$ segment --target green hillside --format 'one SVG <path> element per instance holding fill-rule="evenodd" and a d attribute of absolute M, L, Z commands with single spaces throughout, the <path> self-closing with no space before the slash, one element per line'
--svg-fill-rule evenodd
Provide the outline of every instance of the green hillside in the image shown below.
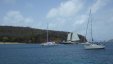
<path fill-rule="evenodd" d="M 12 42 L 27 43 L 39 43 L 46 42 L 46 41 L 47 35 L 46 37 L 47 33 L 47 30 L 42 29 L 38 29 L 27 27 L 20 27 L 6 26 L 0 26 L 0 41 L 3 42 Z M 48 33 L 49 31 L 48 35 L 49 33 L 49 41 L 61 42 L 65 40 L 66 42 L 67 36 L 69 32 L 59 31 L 55 31 L 49 30 Z M 84 39 L 84 37 L 83 36 L 79 34 L 80 39 L 81 37 L 80 41 L 81 43 Z"/>

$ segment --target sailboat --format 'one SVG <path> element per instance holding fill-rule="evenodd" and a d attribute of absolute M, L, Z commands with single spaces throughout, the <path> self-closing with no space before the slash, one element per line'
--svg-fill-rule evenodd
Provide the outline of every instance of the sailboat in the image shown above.
<path fill-rule="evenodd" d="M 90 10 L 88 22 L 86 30 L 86 35 L 87 35 L 88 26 L 89 22 L 90 22 L 91 26 L 91 42 L 85 42 L 88 44 L 84 44 L 85 49 L 104 49 L 106 47 L 103 45 L 94 44 L 93 40 L 92 31 L 92 19 L 91 17 L 91 22 L 90 20 L 91 14 L 91 10 Z M 85 37 L 86 37 L 87 36 L 85 36 Z"/>
<path fill-rule="evenodd" d="M 80 38 L 79 38 L 77 33 L 73 33 L 71 41 L 75 43 L 78 43 L 76 42 L 80 40 Z"/>
<path fill-rule="evenodd" d="M 73 32 L 72 34 L 71 32 L 68 34 L 67 41 L 62 43 L 63 44 L 70 44 L 79 43 L 76 41 L 80 40 L 78 36 L 78 34 Z"/>
<path fill-rule="evenodd" d="M 48 23 L 47 25 L 47 42 L 40 44 L 44 46 L 49 46 L 56 45 L 56 43 L 54 42 L 50 42 L 48 39 L 49 39 L 48 36 L 49 36 L 48 29 Z"/>

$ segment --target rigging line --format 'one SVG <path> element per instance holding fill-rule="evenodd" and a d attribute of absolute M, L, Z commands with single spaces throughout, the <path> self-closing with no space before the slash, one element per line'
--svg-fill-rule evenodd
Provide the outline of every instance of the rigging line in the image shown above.
<path fill-rule="evenodd" d="M 92 22 L 92 13 L 91 15 L 91 40 L 93 43 L 93 38 L 92 29 L 93 31 L 92 25 L 93 27 Z"/>
<path fill-rule="evenodd" d="M 86 38 L 88 29 L 90 19 L 91 13 L 91 8 L 90 11 L 88 21 L 86 29 L 85 39 Z"/>

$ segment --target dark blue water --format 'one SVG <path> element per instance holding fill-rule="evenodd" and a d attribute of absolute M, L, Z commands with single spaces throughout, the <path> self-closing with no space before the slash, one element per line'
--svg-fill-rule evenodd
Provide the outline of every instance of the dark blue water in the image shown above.
<path fill-rule="evenodd" d="M 50 46 L 41 46 L 37 44 L 1 44 L 0 47 L 0 64 L 113 64 L 113 43 L 106 43 L 105 46 L 106 44 L 106 49 L 96 50 L 85 50 L 83 46 L 81 45 L 66 45 Z"/>

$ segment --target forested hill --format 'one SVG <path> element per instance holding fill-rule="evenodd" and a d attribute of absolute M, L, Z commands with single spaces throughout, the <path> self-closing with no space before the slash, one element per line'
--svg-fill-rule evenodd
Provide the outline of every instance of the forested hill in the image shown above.
<path fill-rule="evenodd" d="M 6 26 L 0 26 L 0 37 L 1 37 L 0 41 L 12 41 L 17 42 L 15 41 L 19 42 L 23 42 L 34 43 L 39 42 L 37 43 L 44 42 L 46 41 L 46 32 L 47 34 L 46 30 L 40 29 L 36 29 L 28 27 L 20 27 Z M 59 38 L 61 39 L 65 39 L 66 35 L 67 37 L 67 32 L 57 31 L 53 31 L 49 30 L 49 39 L 51 40 Z"/>
<path fill-rule="evenodd" d="M 0 26 L 0 41 L 5 42 L 12 42 L 27 43 L 39 43 L 46 42 L 47 34 L 47 30 L 42 29 L 38 29 L 27 27 L 21 27 L 7 26 Z M 69 32 L 60 31 L 56 31 L 48 30 L 49 34 L 49 41 L 61 42 L 62 41 L 67 39 L 67 36 Z M 83 39 L 82 35 L 79 34 L 79 36 Z"/>

